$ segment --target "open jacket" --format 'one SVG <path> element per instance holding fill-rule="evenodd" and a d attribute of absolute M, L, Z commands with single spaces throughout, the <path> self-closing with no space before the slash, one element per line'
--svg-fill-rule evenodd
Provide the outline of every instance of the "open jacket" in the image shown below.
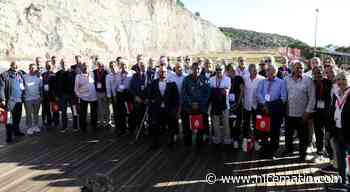
<path fill-rule="evenodd" d="M 342 132 L 345 139 L 346 144 L 350 144 L 350 103 L 350 96 L 348 96 L 346 100 L 341 114 L 341 118 Z M 331 125 L 330 133 L 331 137 L 335 136 L 336 132 L 336 129 L 338 129 L 335 124 L 334 115 L 336 107 L 336 102 L 337 98 L 336 95 L 333 95 L 332 99 L 331 108 L 331 116 L 330 114 L 332 124 Z"/>
<path fill-rule="evenodd" d="M 16 78 L 17 73 L 22 80 L 23 82 L 23 84 L 25 84 L 23 76 L 26 73 L 20 70 L 16 72 L 16 71 L 9 69 L 9 70 L 2 73 L 0 77 L 0 100 L 1 102 L 5 101 L 5 106 L 6 104 L 7 108 L 12 108 L 8 105 L 10 104 L 9 102 L 13 85 L 13 83 L 12 79 Z M 24 97 L 24 91 L 22 91 L 22 101 Z"/>

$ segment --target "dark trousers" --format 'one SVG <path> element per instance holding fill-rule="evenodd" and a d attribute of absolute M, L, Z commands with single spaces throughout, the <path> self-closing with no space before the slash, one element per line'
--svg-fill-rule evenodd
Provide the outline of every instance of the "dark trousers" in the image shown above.
<path fill-rule="evenodd" d="M 325 111 L 316 111 L 313 115 L 314 130 L 316 138 L 316 144 L 317 150 L 318 152 L 322 152 L 324 147 L 325 129 L 327 118 Z"/>
<path fill-rule="evenodd" d="M 80 100 L 80 111 L 79 109 L 80 115 L 79 119 L 80 121 L 80 129 L 84 132 L 86 132 L 87 122 L 86 124 L 87 116 L 87 110 L 89 104 L 90 106 L 90 121 L 91 125 L 95 130 L 97 127 L 97 112 L 98 102 L 96 101 L 85 101 L 81 99 Z"/>
<path fill-rule="evenodd" d="M 264 151 L 269 154 L 273 154 L 276 153 L 279 147 L 280 135 L 281 126 L 283 118 L 283 116 L 282 114 L 274 113 L 275 114 L 270 114 L 271 121 L 270 122 L 270 132 L 268 133 L 266 133 L 266 135 L 265 139 L 262 140 L 262 146 L 264 147 Z M 270 141 L 267 139 L 270 138 Z"/>
<path fill-rule="evenodd" d="M 336 147 L 337 153 L 336 151 L 337 157 L 337 163 L 339 171 L 339 174 L 342 178 L 342 183 L 349 183 L 349 167 L 348 163 L 346 159 L 350 154 L 350 146 L 348 140 L 346 143 L 346 139 L 348 138 L 344 138 L 344 136 L 343 129 L 338 128 L 334 128 L 336 129 L 335 143 L 336 141 Z"/>
<path fill-rule="evenodd" d="M 285 135 L 286 141 L 286 150 L 290 151 L 288 152 L 293 152 L 293 138 L 294 130 L 297 130 L 299 141 L 299 154 L 301 157 L 305 157 L 308 144 L 308 136 L 309 132 L 308 128 L 308 123 L 303 121 L 302 118 L 303 117 L 287 117 L 286 121 L 287 123 Z"/>
<path fill-rule="evenodd" d="M 44 97 L 42 104 L 42 117 L 43 125 L 47 126 L 51 126 L 52 124 L 53 121 L 55 126 L 57 126 L 59 123 L 59 112 L 52 112 L 51 109 L 51 101 L 47 98 Z"/>
<path fill-rule="evenodd" d="M 243 119 L 244 117 L 243 124 L 243 135 L 244 137 L 248 137 L 252 135 L 252 124 L 254 128 L 255 126 L 257 111 L 254 109 L 253 109 L 250 111 L 244 109 Z"/>
<path fill-rule="evenodd" d="M 62 95 L 60 98 L 60 107 L 62 122 L 62 128 L 65 129 L 66 129 L 68 125 L 67 110 L 69 106 L 72 112 L 73 120 L 73 129 L 77 129 L 78 127 L 78 118 L 76 102 L 74 97 L 66 95 Z M 75 110 L 75 114 L 74 115 L 74 110 Z M 75 106 L 75 109 L 73 109 L 74 108 Z"/>
<path fill-rule="evenodd" d="M 236 116 L 237 114 L 236 121 L 234 131 L 231 130 L 231 133 L 235 133 L 236 139 L 237 139 L 241 136 L 243 127 L 245 126 L 242 125 L 244 114 L 244 110 L 242 105 L 241 104 L 237 106 Z"/>
<path fill-rule="evenodd" d="M 127 128 L 127 114 L 125 106 L 125 101 L 121 98 L 118 97 L 116 101 L 116 108 L 115 106 L 116 112 L 116 120 L 115 124 L 117 128 L 118 128 L 120 133 L 125 133 L 125 132 Z"/>
<path fill-rule="evenodd" d="M 134 110 L 130 116 L 130 122 L 129 120 L 130 127 L 130 131 L 132 132 L 138 129 L 141 123 L 146 111 L 146 105 L 141 103 L 135 103 L 134 108 Z"/>
<path fill-rule="evenodd" d="M 203 135 L 209 133 L 208 126 L 209 128 L 208 118 L 208 114 L 206 113 L 192 113 L 185 111 L 184 110 L 182 118 L 183 122 L 182 123 L 184 135 L 184 141 L 186 146 L 188 146 L 192 145 L 192 131 L 190 127 L 190 115 L 192 115 L 201 114 L 203 117 L 203 123 L 204 129 L 198 130 L 195 141 L 197 146 L 199 147 L 202 145 L 203 141 Z"/>
<path fill-rule="evenodd" d="M 14 134 L 15 136 L 21 134 L 20 127 L 21 118 L 22 112 L 22 103 L 16 103 L 14 107 L 11 112 L 12 120 L 13 121 L 9 124 L 6 124 L 6 132 L 7 140 L 11 141 Z"/>
<path fill-rule="evenodd" d="M 162 110 L 158 111 L 153 110 L 153 113 L 151 119 L 151 134 L 153 138 L 153 145 L 159 145 L 160 139 L 160 137 L 162 133 L 162 131 L 167 130 L 167 138 L 168 144 L 173 144 L 174 140 L 173 141 L 174 135 L 179 131 L 177 130 L 178 126 L 178 120 L 175 113 L 173 113 L 160 109 Z"/>

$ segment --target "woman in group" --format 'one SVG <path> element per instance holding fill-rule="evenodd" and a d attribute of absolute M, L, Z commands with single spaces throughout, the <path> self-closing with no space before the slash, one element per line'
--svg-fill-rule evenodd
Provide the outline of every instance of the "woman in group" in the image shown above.
<path fill-rule="evenodd" d="M 90 105 L 90 109 L 91 113 L 90 116 L 91 124 L 92 128 L 96 130 L 97 126 L 97 106 L 98 108 L 97 96 L 95 87 L 94 78 L 91 72 L 89 72 L 89 68 L 87 64 L 84 63 L 81 68 L 82 73 L 77 75 L 75 81 L 75 90 L 74 88 L 75 93 L 79 99 L 80 107 L 80 128 L 84 134 L 87 130 L 86 131 L 87 123 L 86 125 L 87 109 L 88 105 Z"/>
<path fill-rule="evenodd" d="M 332 105 L 333 117 L 334 117 L 333 126 L 333 130 L 332 132 L 335 138 L 336 146 L 336 152 L 339 174 L 342 178 L 342 183 L 329 187 L 343 188 L 349 190 L 349 161 L 348 163 L 350 152 L 350 121 L 349 117 L 350 111 L 350 95 L 349 78 L 349 74 L 344 72 L 340 72 L 342 73 L 337 74 L 335 78 L 336 83 L 340 89 L 333 95 Z"/>

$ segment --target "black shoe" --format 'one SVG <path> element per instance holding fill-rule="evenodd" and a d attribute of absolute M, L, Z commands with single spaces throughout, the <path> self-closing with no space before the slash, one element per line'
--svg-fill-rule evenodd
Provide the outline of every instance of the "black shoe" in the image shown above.
<path fill-rule="evenodd" d="M 77 128 L 73 128 L 73 132 L 78 132 L 80 130 Z"/>
<path fill-rule="evenodd" d="M 118 136 L 123 136 L 127 133 L 124 131 L 122 131 L 118 133 Z"/>
<path fill-rule="evenodd" d="M 6 143 L 12 143 L 13 142 L 12 138 L 7 138 L 6 141 Z"/>
<path fill-rule="evenodd" d="M 337 174 L 338 172 L 338 171 L 333 165 L 329 165 L 320 169 L 320 172 L 326 174 Z"/>
<path fill-rule="evenodd" d="M 65 133 L 67 130 L 67 128 L 61 128 L 60 132 Z"/>
<path fill-rule="evenodd" d="M 291 151 L 286 149 L 286 150 L 283 151 L 280 155 L 280 156 L 284 157 L 288 157 L 293 155 L 293 152 Z"/>
<path fill-rule="evenodd" d="M 338 191 L 349 192 L 350 190 L 346 184 L 339 183 L 335 183 L 335 184 L 330 185 L 326 187 L 327 189 L 327 191 Z"/>
<path fill-rule="evenodd" d="M 26 136 L 25 135 L 25 134 L 21 132 L 16 133 L 13 135 L 20 137 Z"/>

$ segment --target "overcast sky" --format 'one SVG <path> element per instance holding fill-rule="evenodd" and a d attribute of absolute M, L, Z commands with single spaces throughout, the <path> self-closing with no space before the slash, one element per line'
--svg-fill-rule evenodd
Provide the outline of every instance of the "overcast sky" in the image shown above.
<path fill-rule="evenodd" d="M 318 44 L 323 46 L 329 44 L 342 45 L 350 46 L 350 0 L 182 0 L 186 7 L 193 12 L 199 12 L 203 18 L 208 20 L 217 26 L 223 26 L 254 30 L 262 32 L 276 33 L 293 37 L 301 40 L 313 46 L 314 44 L 314 39 L 316 8 L 319 8 Z"/>

